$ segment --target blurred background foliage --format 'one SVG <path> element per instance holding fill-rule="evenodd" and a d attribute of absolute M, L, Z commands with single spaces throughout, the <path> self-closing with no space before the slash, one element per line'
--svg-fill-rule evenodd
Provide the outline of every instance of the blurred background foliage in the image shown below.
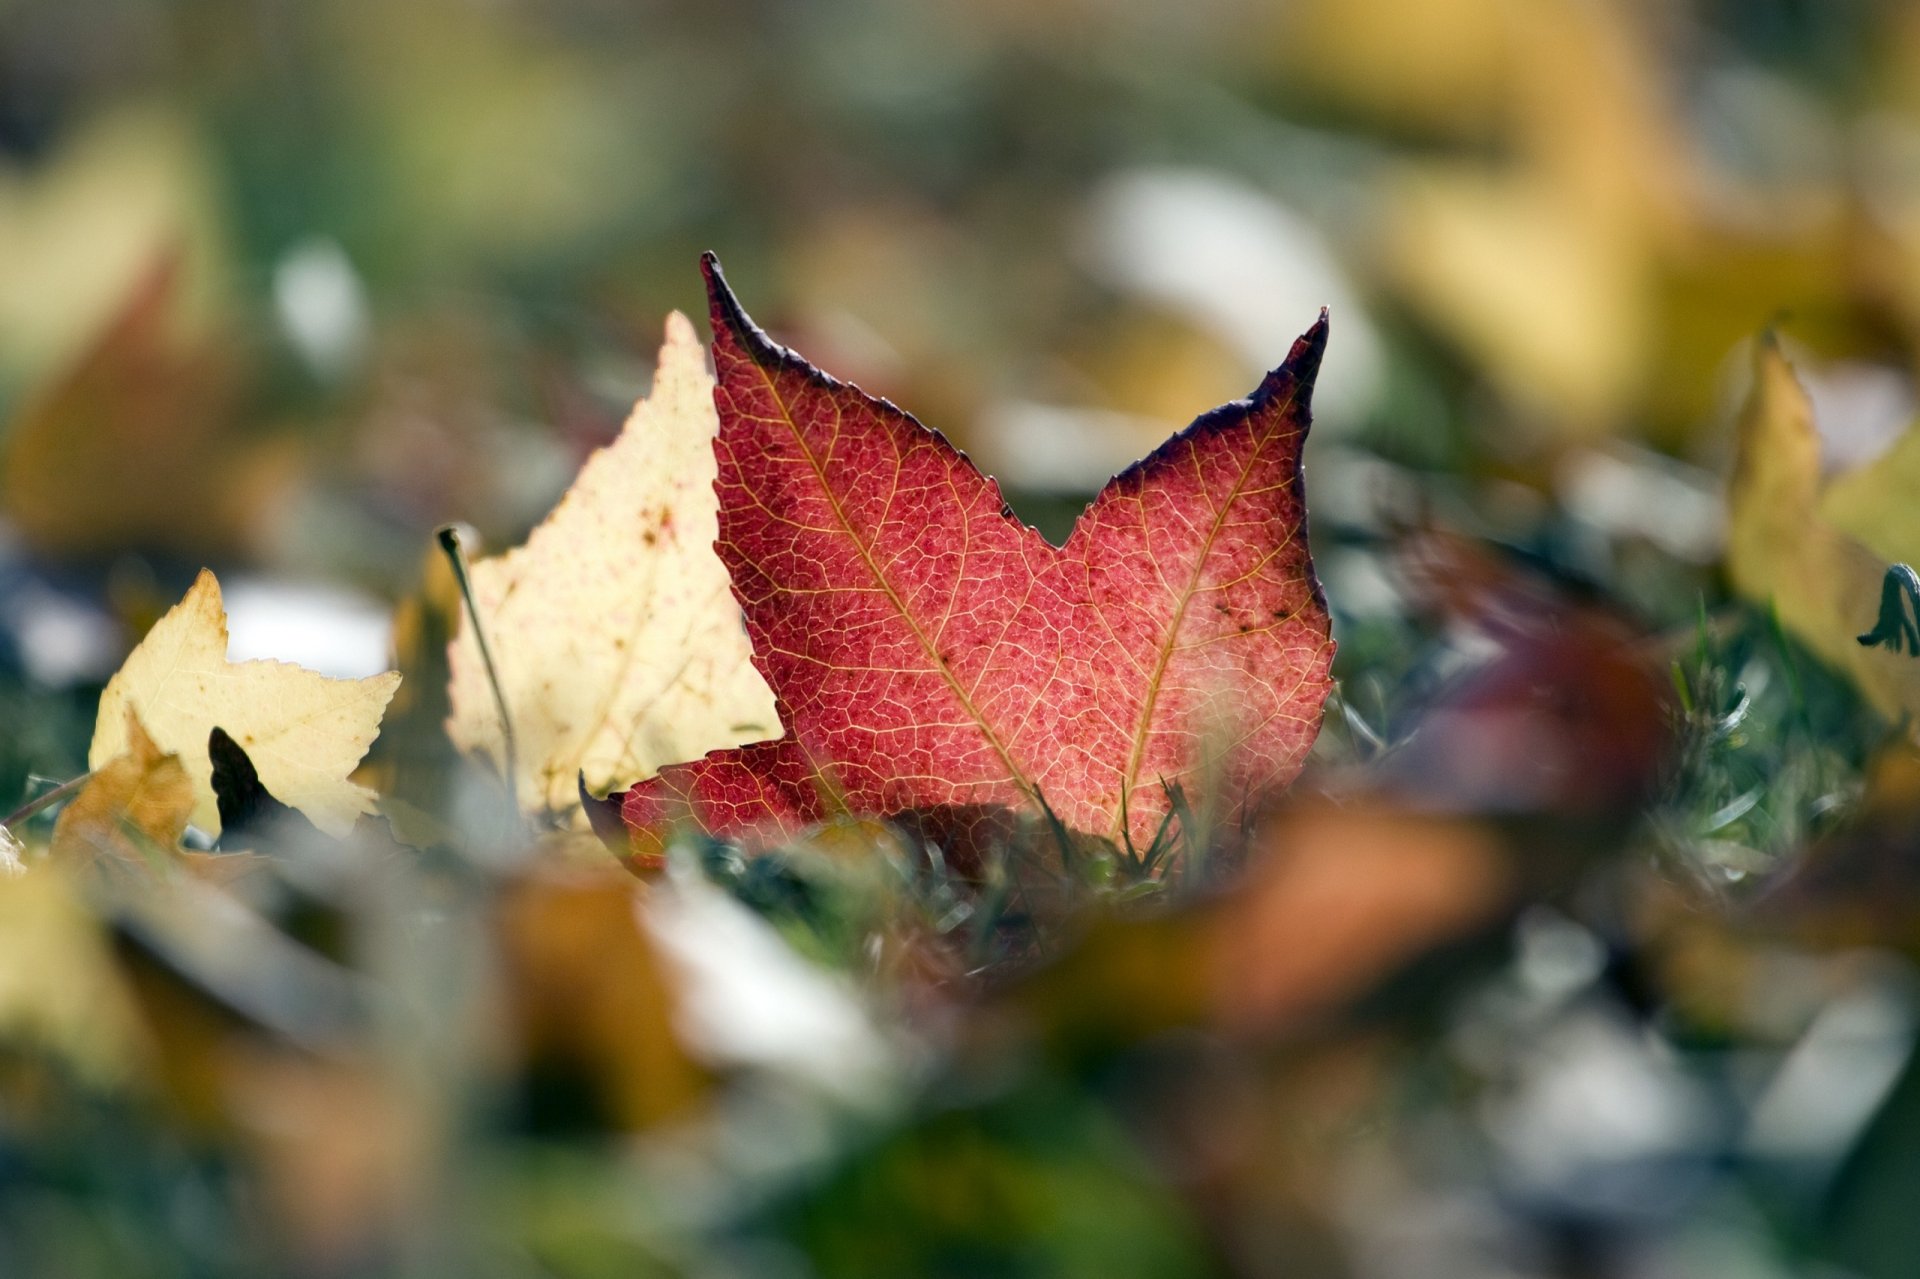
<path fill-rule="evenodd" d="M 182 883 L 140 891 L 37 874 L 0 882 L 0 1273 L 54 1275 L 755 1275 L 1893 1276 L 1912 1273 L 1920 1144 L 1920 755 L 1722 574 L 1725 473 L 1753 335 L 1772 326 L 1797 362 L 1834 472 L 1880 457 L 1913 423 L 1920 347 L 1920 10 L 1897 0 L 1042 0 L 407 0 L 0 0 L 0 806 L 81 772 L 98 686 L 203 562 L 227 579 L 235 657 L 279 656 L 347 675 L 400 663 L 409 676 L 372 765 L 396 833 L 337 844 L 284 835 L 235 899 Z M 1192 840 L 1171 870 L 1065 854 L 1036 829 L 963 874 L 906 831 L 857 825 L 757 859 L 688 839 L 661 881 L 639 885 L 589 841 L 520 829 L 440 734 L 451 589 L 428 533 L 459 519 L 496 547 L 523 536 L 645 387 L 664 312 L 702 310 L 695 257 L 709 247 L 779 337 L 956 438 L 1056 538 L 1097 484 L 1204 408 L 1246 392 L 1325 303 L 1334 325 L 1308 461 L 1315 544 L 1343 651 L 1316 766 L 1241 863 Z"/>

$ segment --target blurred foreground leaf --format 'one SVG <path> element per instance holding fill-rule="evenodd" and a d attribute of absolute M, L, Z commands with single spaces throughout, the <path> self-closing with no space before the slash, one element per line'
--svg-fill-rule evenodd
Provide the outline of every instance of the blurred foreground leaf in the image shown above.
<path fill-rule="evenodd" d="M 0 1045 L 43 1049 L 68 1062 L 81 1078 L 97 1084 L 125 1081 L 142 1044 L 130 992 L 116 966 L 104 929 L 63 869 L 43 862 L 20 875 L 0 876 Z"/>
<path fill-rule="evenodd" d="M 1495 831 L 1470 821 L 1393 810 L 1382 795 L 1348 807 L 1312 802 L 1292 806 L 1263 823 L 1249 869 L 1218 896 L 1184 908 L 1102 919 L 1063 958 L 1011 990 L 1009 1005 L 1075 1051 L 1146 1038 L 1182 1026 L 1207 1025 L 1242 1037 L 1285 1034 L 1335 1017 L 1421 957 L 1500 919 L 1516 899 L 1516 877 Z"/>
<path fill-rule="evenodd" d="M 598 867 L 543 864 L 507 888 L 499 908 L 499 941 L 508 989 L 508 1012 L 517 1032 L 529 1119 L 540 1125 L 565 1127 L 584 1122 L 633 1132 L 688 1115 L 705 1094 L 708 1075 L 688 1057 L 674 1028 L 677 998 L 668 970 L 642 924 L 640 908 L 646 888 L 595 848 Z"/>

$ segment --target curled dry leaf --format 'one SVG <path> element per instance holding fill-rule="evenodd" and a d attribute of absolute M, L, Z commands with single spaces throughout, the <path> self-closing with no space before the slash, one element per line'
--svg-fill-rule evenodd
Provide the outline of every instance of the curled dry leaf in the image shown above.
<path fill-rule="evenodd" d="M 90 865 L 104 858 L 136 867 L 149 866 L 156 852 L 164 857 L 176 854 L 195 804 L 194 785 L 179 756 L 158 746 L 145 730 L 136 711 L 125 706 L 122 733 L 125 751 L 98 765 L 82 789 L 62 811 L 53 830 L 50 851 L 54 858 L 77 866 Z"/>
<path fill-rule="evenodd" d="M 221 828 L 208 745 L 213 728 L 223 728 L 254 762 L 261 783 L 279 800 L 303 812 L 322 832 L 344 837 L 359 815 L 372 811 L 374 795 L 349 778 L 378 732 L 382 714 L 400 679 L 394 671 L 360 680 L 332 679 L 294 665 L 275 661 L 228 662 L 226 618 L 217 579 L 204 569 L 185 598 L 158 621 L 103 690 L 88 764 L 97 770 L 129 749 L 129 711 L 135 712 L 160 749 L 177 754 L 193 786 L 190 823 L 216 835 Z"/>
<path fill-rule="evenodd" d="M 713 551 L 717 525 L 712 442 L 717 429 L 712 380 L 692 326 L 678 313 L 670 315 L 652 394 L 637 404 L 617 441 L 590 458 L 562 502 L 521 548 L 473 566 L 472 586 L 516 739 L 516 792 L 523 805 L 562 813 L 578 808 L 580 779 L 594 796 L 652 776 L 663 766 L 780 734 L 773 696 L 750 661 L 749 644 L 722 564 Z M 450 734 L 462 749 L 484 751 L 505 767 L 506 751 L 498 710 L 470 623 L 450 646 Z"/>
<path fill-rule="evenodd" d="M 1769 338 L 1756 346 L 1753 387 L 1739 422 L 1729 499 L 1730 519 L 1726 563 L 1731 580 L 1741 595 L 1774 608 L 1782 625 L 1825 663 L 1850 677 L 1870 703 L 1891 717 L 1920 716 L 1920 662 L 1887 649 L 1862 647 L 1855 637 L 1872 627 L 1879 610 L 1885 561 L 1834 524 L 1824 512 L 1819 439 L 1810 399 L 1777 344 Z M 1869 481 L 1848 480 L 1849 501 L 1863 505 L 1886 501 Z M 1886 545 L 1882 552 L 1920 558 L 1920 544 L 1905 551 Z M 1882 485 L 1898 472 L 1882 472 Z"/>
<path fill-rule="evenodd" d="M 745 613 L 757 663 L 775 690 L 786 739 L 708 755 L 628 793 L 626 820 L 644 833 L 690 808 L 710 830 L 790 832 L 837 809 L 880 816 L 923 808 L 1026 804 L 1041 795 L 1071 828 L 1146 845 L 1169 807 L 1165 782 L 1195 784 L 1209 742 L 1224 746 L 1220 793 L 1240 800 L 1292 779 L 1318 732 L 1333 650 L 1328 614 L 1309 560 L 1300 462 L 1310 392 L 1326 339 L 1325 315 L 1250 396 L 1210 412 L 1109 483 L 1059 548 L 1014 516 L 995 485 L 936 432 L 774 344 L 742 311 L 710 254 L 706 260 L 718 377 L 720 550 Z"/>
<path fill-rule="evenodd" d="M 400 841 L 420 848 L 445 839 L 445 830 L 434 815 L 453 811 L 453 790 L 460 780 L 461 758 L 445 727 L 449 711 L 449 652 L 463 609 L 458 580 L 440 544 L 436 539 L 422 551 L 418 587 L 398 601 L 393 614 L 392 639 L 395 663 L 403 678 L 383 720 L 382 731 L 360 772 L 381 795 L 382 812 Z"/>

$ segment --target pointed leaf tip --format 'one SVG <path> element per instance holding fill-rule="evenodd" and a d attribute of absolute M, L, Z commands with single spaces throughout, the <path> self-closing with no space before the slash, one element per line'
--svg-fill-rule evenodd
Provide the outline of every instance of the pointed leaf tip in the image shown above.
<path fill-rule="evenodd" d="M 1330 308 L 1323 306 L 1313 324 L 1294 343 L 1283 365 L 1302 382 L 1311 385 L 1319 371 L 1330 336 Z"/>
<path fill-rule="evenodd" d="M 701 255 L 701 271 L 708 291 L 711 322 L 716 342 L 724 332 L 730 332 L 739 343 L 750 348 L 756 345 L 768 346 L 772 345 L 745 312 L 728 283 L 717 255 L 711 249 Z"/>
<path fill-rule="evenodd" d="M 707 315 L 714 334 L 714 353 L 728 345 L 746 351 L 761 365 L 786 361 L 813 371 L 800 355 L 780 345 L 756 324 L 735 295 L 720 264 L 720 257 L 709 250 L 701 255 L 701 276 L 707 280 Z"/>

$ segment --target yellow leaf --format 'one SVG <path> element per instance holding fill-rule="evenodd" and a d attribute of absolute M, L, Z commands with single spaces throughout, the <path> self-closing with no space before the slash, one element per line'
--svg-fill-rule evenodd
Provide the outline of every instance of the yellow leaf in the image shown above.
<path fill-rule="evenodd" d="M 1889 562 L 1920 563 L 1920 504 L 1914 497 L 1920 490 L 1920 430 L 1911 429 L 1875 460 L 1833 478 L 1822 494 L 1819 505 L 1821 516 Z"/>
<path fill-rule="evenodd" d="M 1514 60 L 1513 5 L 1509 0 L 1458 0 L 1441 6 L 1422 0 L 1295 0 L 1271 9 L 1267 56 L 1290 85 L 1296 85 L 1393 125 L 1433 133 L 1473 135 L 1490 129 L 1502 110 Z"/>
<path fill-rule="evenodd" d="M 1638 236 L 1592 217 L 1572 194 L 1535 176 L 1497 177 L 1454 162 L 1402 173 L 1389 187 L 1385 261 L 1406 297 L 1490 371 L 1506 394 L 1526 405 L 1555 412 L 1590 432 L 1605 428 L 1636 390 L 1648 343 L 1649 293 Z"/>
<path fill-rule="evenodd" d="M 573 486 L 524 547 L 473 566 L 472 586 L 517 740 L 516 793 L 522 805 L 564 813 L 577 808 L 579 775 L 596 796 L 717 749 L 779 736 L 781 730 L 771 692 L 750 660 L 751 650 L 724 566 L 712 548 L 717 534 L 714 384 L 691 324 L 677 312 L 670 317 L 652 394 L 636 406 L 617 441 L 590 457 Z M 451 669 L 449 734 L 462 749 L 484 751 L 505 768 L 505 750 L 498 710 L 470 624 L 464 624 L 449 653 Z"/>
<path fill-rule="evenodd" d="M 1848 675 L 1872 704 L 1891 717 L 1920 716 L 1920 662 L 1887 649 L 1862 647 L 1855 638 L 1875 624 L 1886 562 L 1822 515 L 1819 438 L 1810 400 L 1776 343 L 1769 339 L 1757 344 L 1753 386 L 1738 426 L 1734 469 L 1729 494 L 1728 572 L 1736 591 L 1757 602 L 1774 606 L 1782 626 L 1829 666 Z"/>
<path fill-rule="evenodd" d="M 133 708 L 126 708 L 123 718 L 124 752 L 97 766 L 87 783 L 61 813 L 52 833 L 51 856 L 82 866 L 106 856 L 136 866 L 145 866 L 156 849 L 168 855 L 177 851 L 195 804 L 194 784 L 177 754 L 162 750 L 146 732 Z"/>
<path fill-rule="evenodd" d="M 1413 0 L 1307 0 L 1299 14 L 1315 20 L 1302 30 L 1335 56 L 1327 63 L 1318 43 L 1294 49 L 1291 56 L 1319 71 L 1352 66 L 1354 79 L 1344 87 L 1427 126 L 1482 118 L 1491 132 L 1487 158 L 1419 159 L 1389 167 L 1382 176 L 1377 261 L 1389 284 L 1535 422 L 1587 436 L 1612 430 L 1647 391 L 1648 366 L 1658 348 L 1658 270 L 1694 226 L 1684 132 L 1663 99 L 1652 32 L 1624 6 L 1561 0 L 1480 0 L 1438 7 Z"/>
<path fill-rule="evenodd" d="M 324 833 L 346 835 L 359 814 L 372 811 L 374 795 L 349 777 L 379 731 L 380 718 L 400 679 L 395 671 L 359 680 L 331 679 L 291 664 L 272 661 L 228 662 L 226 621 L 218 581 L 204 569 L 185 598 L 156 624 L 103 691 L 88 761 L 97 770 L 128 749 L 128 709 L 135 710 L 159 747 L 177 754 L 193 784 L 192 823 L 213 834 L 220 831 L 208 746 L 211 729 L 221 727 L 248 753 L 269 793 L 305 814 Z"/>

